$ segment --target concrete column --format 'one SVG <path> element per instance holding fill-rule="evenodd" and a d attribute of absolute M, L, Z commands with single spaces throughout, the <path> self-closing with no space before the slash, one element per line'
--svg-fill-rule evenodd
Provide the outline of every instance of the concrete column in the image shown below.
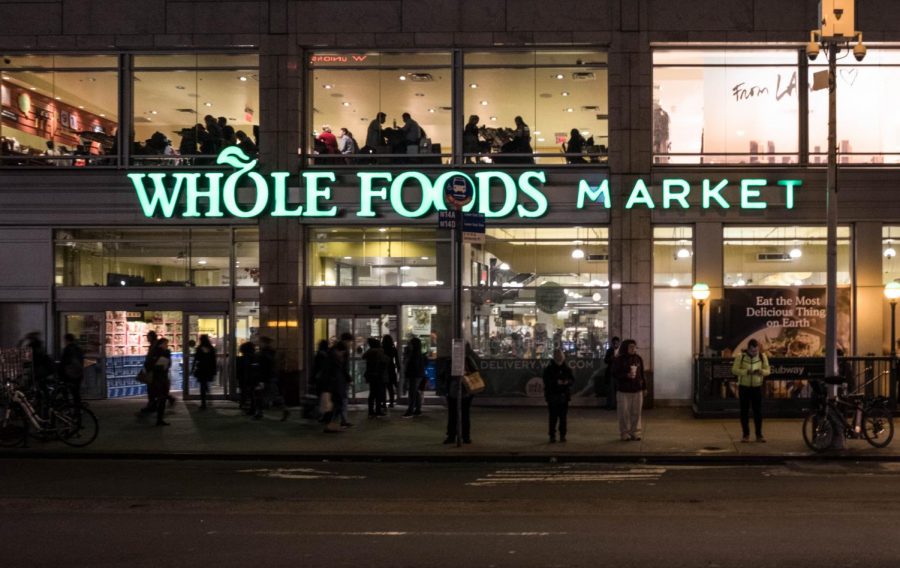
<path fill-rule="evenodd" d="M 721 299 L 724 295 L 724 269 L 723 262 L 724 256 L 722 236 L 723 227 L 722 223 L 716 222 L 695 223 L 694 232 L 694 269 L 695 273 L 694 282 L 706 283 L 710 288 L 711 293 L 704 312 L 704 335 L 706 336 L 704 344 L 708 347 L 710 343 L 709 338 L 711 329 L 710 320 L 712 313 L 711 300 Z M 694 330 L 699 329 L 699 310 L 695 306 L 692 318 Z M 698 352 L 697 337 L 697 331 L 691 334 L 694 346 L 693 353 Z"/>
<path fill-rule="evenodd" d="M 263 216 L 260 221 L 260 334 L 273 338 L 284 371 L 289 379 L 289 392 L 302 388 L 305 346 L 303 331 L 303 290 L 304 232 L 296 219 L 278 219 Z M 301 50 L 285 35 L 263 35 L 260 57 L 260 156 L 263 171 L 292 171 L 291 184 L 296 186 L 299 161 L 296 153 L 300 140 L 300 123 L 303 80 Z"/>

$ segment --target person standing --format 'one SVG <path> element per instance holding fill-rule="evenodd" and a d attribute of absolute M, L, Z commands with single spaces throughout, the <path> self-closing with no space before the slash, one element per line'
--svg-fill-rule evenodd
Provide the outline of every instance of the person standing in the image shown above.
<path fill-rule="evenodd" d="M 548 406 L 549 418 L 549 443 L 557 442 L 556 433 L 558 421 L 559 442 L 566 442 L 567 428 L 567 414 L 570 397 L 570 389 L 574 382 L 574 376 L 570 367 L 566 364 L 565 355 L 561 349 L 555 349 L 551 360 L 545 368 L 543 376 L 544 396 Z"/>
<path fill-rule="evenodd" d="M 388 406 L 392 408 L 395 406 L 395 401 L 399 394 L 399 373 L 398 371 L 400 367 L 399 354 L 392 336 L 388 334 L 383 336 L 382 341 L 382 348 L 387 359 L 386 376 L 386 384 L 388 400 L 387 401 Z"/>
<path fill-rule="evenodd" d="M 387 374 L 388 359 L 378 339 L 369 337 L 367 341 L 369 349 L 361 356 L 366 364 L 364 376 L 369 386 L 368 405 L 368 414 L 369 418 L 385 416 L 383 409 L 385 398 L 385 385 Z"/>
<path fill-rule="evenodd" d="M 617 384 L 617 412 L 621 441 L 640 441 L 642 428 L 641 415 L 643 400 L 643 392 L 646 388 L 644 372 L 644 365 L 641 357 L 636 352 L 636 344 L 634 340 L 628 339 L 623 342 L 620 349 L 620 355 L 614 359 L 612 372 Z"/>
<path fill-rule="evenodd" d="M 480 119 L 478 115 L 470 115 L 469 119 L 464 127 L 463 136 L 463 152 L 466 154 L 465 163 L 477 163 L 478 157 L 473 155 L 479 153 L 478 127 L 478 123 Z"/>
<path fill-rule="evenodd" d="M 343 338 L 330 348 L 322 364 L 322 368 L 317 378 L 317 390 L 319 391 L 320 401 L 327 395 L 331 402 L 330 409 L 323 411 L 321 421 L 324 426 L 324 433 L 330 433 L 342 432 L 342 428 L 334 423 L 334 419 L 342 416 L 343 409 L 346 405 L 346 387 L 350 376 L 346 376 L 349 357 L 348 344 Z"/>
<path fill-rule="evenodd" d="M 273 346 L 272 338 L 267 337 L 260 337 L 260 349 L 257 354 L 257 366 L 258 372 L 257 383 L 254 388 L 255 410 L 253 420 L 261 420 L 265 409 L 270 406 L 279 407 L 283 410 L 281 421 L 287 420 L 289 413 L 285 405 L 278 378 L 277 359 L 277 354 Z"/>
<path fill-rule="evenodd" d="M 75 336 L 68 332 L 64 337 L 65 345 L 61 357 L 59 367 L 59 373 L 61 380 L 69 387 L 72 397 L 73 403 L 77 409 L 81 406 L 81 386 L 84 374 L 84 353 L 78 344 Z"/>
<path fill-rule="evenodd" d="M 253 395 L 256 382 L 256 349 L 254 343 L 248 340 L 241 344 L 239 348 L 239 352 L 240 356 L 237 361 L 237 370 L 240 393 L 240 407 L 246 414 L 254 414 L 255 410 L 254 399 Z"/>
<path fill-rule="evenodd" d="M 611 341 L 608 348 L 605 353 L 604 360 L 606 367 L 604 372 L 607 389 L 606 410 L 616 410 L 616 381 L 612 371 L 613 363 L 615 359 L 619 354 L 621 339 L 615 335 Z"/>
<path fill-rule="evenodd" d="M 217 355 L 215 347 L 212 345 L 208 335 L 204 334 L 199 337 L 199 345 L 194 354 L 192 374 L 198 381 L 200 388 L 201 402 L 200 409 L 204 411 L 207 407 L 207 400 L 209 389 L 209 384 L 215 377 L 217 370 Z"/>
<path fill-rule="evenodd" d="M 471 444 L 471 429 L 470 410 L 474 395 L 468 393 L 463 384 L 462 389 L 462 401 L 459 400 L 461 377 L 452 377 L 448 382 L 447 398 L 448 410 L 448 419 L 446 437 L 443 444 L 451 444 L 457 442 L 457 432 L 458 416 L 461 412 L 461 431 L 462 443 Z M 479 370 L 478 358 L 467 341 L 465 348 L 464 373 L 468 374 Z"/>
<path fill-rule="evenodd" d="M 159 338 L 153 351 L 153 365 L 152 370 L 153 376 L 150 387 L 153 397 L 153 404 L 156 410 L 156 426 L 167 426 L 171 424 L 164 421 L 164 415 L 170 388 L 169 370 L 171 366 L 171 352 L 168 348 L 168 340 L 165 338 Z"/>
<path fill-rule="evenodd" d="M 378 147 L 385 145 L 384 136 L 382 126 L 386 121 L 386 115 L 383 111 L 376 114 L 376 118 L 371 121 L 367 129 L 367 132 L 365 145 L 369 150 L 370 154 L 376 151 Z"/>
<path fill-rule="evenodd" d="M 155 350 L 158 339 L 156 332 L 150 329 L 146 335 L 148 343 L 148 350 L 145 356 L 142 372 L 148 377 L 147 390 L 147 405 L 141 409 L 141 413 L 151 413 L 154 409 L 155 400 L 152 388 L 153 376 L 153 370 L 155 354 Z"/>
<path fill-rule="evenodd" d="M 745 350 L 740 353 L 734 360 L 732 367 L 732 374 L 738 379 L 740 407 L 740 417 L 742 432 L 742 443 L 750 442 L 749 419 L 749 410 L 752 405 L 756 440 L 759 444 L 766 442 L 762 432 L 762 387 L 764 379 L 771 371 L 766 354 L 761 352 L 758 341 L 754 339 L 750 339 Z"/>
<path fill-rule="evenodd" d="M 408 342 L 404 359 L 405 361 L 404 375 L 406 380 L 409 402 L 407 410 L 403 417 L 408 418 L 422 415 L 421 409 L 424 393 L 426 381 L 425 374 L 426 358 L 422 351 L 422 347 L 421 340 L 414 336 Z"/>

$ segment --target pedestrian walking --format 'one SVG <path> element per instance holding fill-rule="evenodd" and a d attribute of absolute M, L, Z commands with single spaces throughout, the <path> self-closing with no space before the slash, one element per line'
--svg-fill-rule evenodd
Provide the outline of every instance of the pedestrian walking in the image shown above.
<path fill-rule="evenodd" d="M 348 332 L 343 332 L 340 337 L 340 341 L 345 347 L 343 356 L 340 360 L 341 364 L 341 368 L 338 377 L 338 384 L 340 391 L 341 400 L 340 409 L 340 427 L 345 429 L 354 426 L 349 421 L 349 390 L 353 380 L 350 370 L 350 359 L 351 349 L 354 342 L 354 338 L 352 334 Z"/>
<path fill-rule="evenodd" d="M 734 360 L 732 367 L 732 373 L 738 380 L 740 408 L 740 417 L 742 432 L 742 443 L 750 442 L 749 419 L 749 411 L 752 406 L 754 422 L 756 442 L 762 443 L 766 442 L 762 432 L 762 387 L 764 379 L 771 372 L 767 356 L 761 351 L 757 339 L 750 339 L 746 347 Z"/>
<path fill-rule="evenodd" d="M 213 381 L 217 371 L 217 353 L 215 348 L 212 344 L 208 335 L 204 334 L 199 337 L 199 345 L 194 354 L 192 374 L 199 382 L 201 401 L 200 410 L 206 410 L 207 406 L 207 401 L 210 383 Z"/>
<path fill-rule="evenodd" d="M 156 426 L 168 426 L 170 424 L 164 420 L 164 415 L 167 401 L 171 385 L 169 375 L 169 371 L 171 367 L 171 352 L 168 347 L 168 340 L 165 338 L 159 338 L 153 351 L 152 357 L 153 361 L 152 374 L 152 381 L 149 386 L 153 399 L 153 405 L 156 411 Z"/>
<path fill-rule="evenodd" d="M 147 378 L 147 403 L 145 407 L 141 408 L 140 412 L 144 414 L 152 413 L 155 409 L 155 400 L 152 387 L 153 375 L 153 370 L 155 358 L 155 351 L 158 340 L 158 337 L 155 331 L 149 330 L 146 335 L 148 345 L 148 349 L 144 359 L 142 370 L 143 376 Z"/>
<path fill-rule="evenodd" d="M 559 442 L 566 442 L 567 430 L 567 414 L 570 397 L 570 389 L 574 382 L 574 376 L 571 369 L 566 363 L 564 352 L 560 349 L 555 349 L 551 360 L 545 368 L 543 376 L 544 392 L 544 397 L 548 406 L 549 420 L 549 443 L 556 443 L 557 439 L 556 434 L 558 422 Z"/>
<path fill-rule="evenodd" d="M 347 386 L 351 380 L 348 372 L 349 364 L 349 345 L 353 340 L 352 335 L 344 334 L 338 342 L 329 350 L 318 379 L 317 383 L 320 393 L 320 409 L 322 413 L 321 421 L 324 425 L 324 433 L 331 433 L 341 432 L 344 428 L 349 427 L 349 423 L 339 425 L 335 423 L 335 419 L 343 416 L 342 413 L 347 404 Z M 345 339 L 345 335 L 350 337 Z"/>
<path fill-rule="evenodd" d="M 628 339 L 621 343 L 619 356 L 613 359 L 612 374 L 617 383 L 617 411 L 620 436 L 623 441 L 641 440 L 642 425 L 641 418 L 643 399 L 643 393 L 646 388 L 643 359 L 636 353 L 636 341 Z"/>
<path fill-rule="evenodd" d="M 391 335 L 383 335 L 382 342 L 382 348 L 387 359 L 386 369 L 387 371 L 386 379 L 387 399 L 387 406 L 393 408 L 395 405 L 395 401 L 399 396 L 399 372 L 400 364 L 398 351 Z"/>
<path fill-rule="evenodd" d="M 368 414 L 369 418 L 381 417 L 386 415 L 383 409 L 385 401 L 385 391 L 387 376 L 388 359 L 383 349 L 380 341 L 376 338 L 369 338 L 367 341 L 369 349 L 361 356 L 365 362 L 364 377 L 369 386 L 368 405 Z"/>
<path fill-rule="evenodd" d="M 257 382 L 254 388 L 254 420 L 261 420 L 264 414 L 264 410 L 270 407 L 282 408 L 282 421 L 286 421 L 289 416 L 289 412 L 286 407 L 278 375 L 277 356 L 271 337 L 261 337 L 259 350 L 256 357 L 257 361 Z"/>
<path fill-rule="evenodd" d="M 608 410 L 616 410 L 616 383 L 615 378 L 612 372 L 613 362 L 615 358 L 619 355 L 621 339 L 615 335 L 611 340 L 604 356 L 604 362 L 606 366 L 604 372 L 604 376 L 607 389 L 607 395 L 605 408 Z"/>
<path fill-rule="evenodd" d="M 408 394 L 409 401 L 407 410 L 403 417 L 408 418 L 422 415 L 421 409 L 425 388 L 427 381 L 425 374 L 426 358 L 422 351 L 422 344 L 420 339 L 414 336 L 409 341 L 406 348 L 404 359 L 405 363 L 404 372 Z"/>
<path fill-rule="evenodd" d="M 76 408 L 80 408 L 81 404 L 81 386 L 84 374 L 84 354 L 77 341 L 76 337 L 70 333 L 64 335 L 65 346 L 61 355 L 58 374 L 63 383 L 67 386 L 72 396 L 72 401 Z"/>
<path fill-rule="evenodd" d="M 257 368 L 256 361 L 256 347 L 254 343 L 249 340 L 240 345 L 239 350 L 240 355 L 237 360 L 237 368 L 238 382 L 240 393 L 240 407 L 246 414 L 255 415 L 254 390 L 257 382 L 256 373 Z"/>

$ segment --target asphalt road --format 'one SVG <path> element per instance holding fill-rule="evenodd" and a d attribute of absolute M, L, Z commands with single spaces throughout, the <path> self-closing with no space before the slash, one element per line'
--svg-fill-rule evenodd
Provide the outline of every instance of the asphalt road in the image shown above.
<path fill-rule="evenodd" d="M 27 460 L 0 459 L 0 567 L 74 566 L 288 566 L 357 567 L 686 566 L 720 567 L 814 566 L 894 566 L 900 555 L 900 464 L 794 463 L 772 466 L 671 466 L 612 464 L 423 464 Z"/>

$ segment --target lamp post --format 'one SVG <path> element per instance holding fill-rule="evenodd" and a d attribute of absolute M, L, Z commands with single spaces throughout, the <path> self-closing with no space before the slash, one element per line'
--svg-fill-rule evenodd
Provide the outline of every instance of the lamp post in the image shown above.
<path fill-rule="evenodd" d="M 855 0 L 821 0 L 819 4 L 819 22 L 821 27 L 810 32 L 811 36 L 806 48 L 807 57 L 814 62 L 822 48 L 828 52 L 827 81 L 821 80 L 820 72 L 814 76 L 814 90 L 827 87 L 829 92 L 827 191 L 826 196 L 827 236 L 826 252 L 827 266 L 826 294 L 827 298 L 825 339 L 826 347 L 825 374 L 829 376 L 838 376 L 837 353 L 836 299 L 837 261 L 837 176 L 836 81 L 837 54 L 844 49 L 849 49 L 852 42 L 852 53 L 857 61 L 862 61 L 866 54 L 866 48 L 862 41 L 862 33 L 855 30 Z"/>
<path fill-rule="evenodd" d="M 692 296 L 695 301 L 696 299 L 699 310 L 699 337 L 697 357 L 702 357 L 704 350 L 704 320 L 703 309 L 706 301 L 710 295 L 710 289 L 708 285 L 704 283 L 696 283 L 692 288 Z"/>
<path fill-rule="evenodd" d="M 890 301 L 890 321 L 890 368 L 892 387 L 895 380 L 896 344 L 896 336 L 895 317 L 897 300 L 900 298 L 900 282 L 892 281 L 885 285 L 884 292 L 885 297 Z"/>

